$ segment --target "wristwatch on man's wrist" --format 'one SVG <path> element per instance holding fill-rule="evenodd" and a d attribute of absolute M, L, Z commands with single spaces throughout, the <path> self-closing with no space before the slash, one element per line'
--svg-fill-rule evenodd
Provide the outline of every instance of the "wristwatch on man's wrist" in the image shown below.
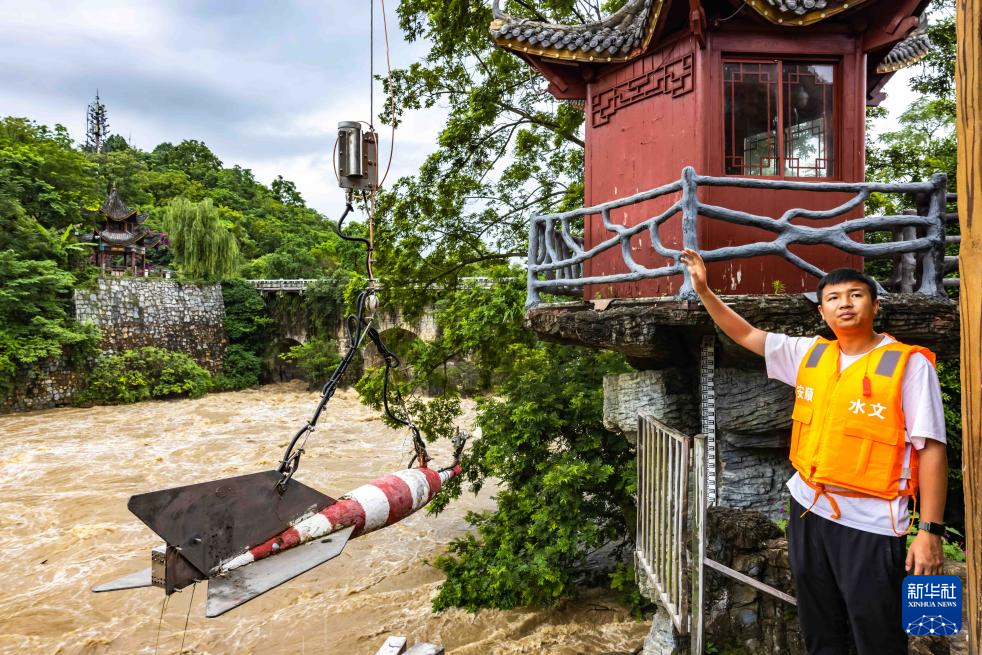
<path fill-rule="evenodd" d="M 941 537 L 945 532 L 946 527 L 943 523 L 922 521 L 918 525 L 918 529 Z"/>

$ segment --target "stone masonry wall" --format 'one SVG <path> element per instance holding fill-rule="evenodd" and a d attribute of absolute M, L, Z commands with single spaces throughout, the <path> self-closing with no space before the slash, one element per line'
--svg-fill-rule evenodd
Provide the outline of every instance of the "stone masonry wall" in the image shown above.
<path fill-rule="evenodd" d="M 153 346 L 186 353 L 212 373 L 220 371 L 227 340 L 224 329 L 224 304 L 220 284 L 202 285 L 183 284 L 172 280 L 142 278 L 101 278 L 95 290 L 80 290 L 75 292 L 76 317 L 81 321 L 94 322 L 102 331 L 102 348 L 105 353 L 114 353 L 145 346 Z"/>
<path fill-rule="evenodd" d="M 18 381 L 10 395 L 0 403 L 0 413 L 36 410 L 71 404 L 86 382 L 87 373 L 79 367 L 72 367 L 65 357 L 47 359 L 41 364 L 39 375 L 30 379 Z"/>

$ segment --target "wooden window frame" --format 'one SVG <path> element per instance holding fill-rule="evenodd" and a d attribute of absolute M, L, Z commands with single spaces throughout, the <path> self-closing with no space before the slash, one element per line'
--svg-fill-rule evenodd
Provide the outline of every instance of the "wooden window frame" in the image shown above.
<path fill-rule="evenodd" d="M 776 56 L 730 55 L 721 54 L 719 59 L 720 85 L 721 133 L 722 175 L 728 177 L 751 177 L 757 179 L 834 181 L 842 177 L 842 159 L 840 155 L 844 136 L 842 126 L 842 92 L 843 82 L 842 63 L 840 58 L 820 57 L 812 57 L 796 54 Z M 727 173 L 726 135 L 727 131 L 727 115 L 725 110 L 726 84 L 723 70 L 727 63 L 777 64 L 777 116 L 778 120 L 777 139 L 777 175 L 747 175 L 743 173 Z M 785 174 L 784 84 L 783 67 L 786 62 L 801 63 L 828 64 L 833 67 L 833 95 L 832 106 L 834 115 L 830 128 L 833 132 L 832 164 L 832 175 L 820 177 L 789 176 Z"/>

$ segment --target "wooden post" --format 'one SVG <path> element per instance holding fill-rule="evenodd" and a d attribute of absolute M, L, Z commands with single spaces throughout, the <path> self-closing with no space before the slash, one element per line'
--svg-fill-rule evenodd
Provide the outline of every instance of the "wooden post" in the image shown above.
<path fill-rule="evenodd" d="M 961 368 L 963 439 L 963 476 L 967 546 L 967 587 L 962 595 L 967 607 L 968 625 L 964 626 L 969 642 L 969 652 L 975 655 L 982 653 L 982 615 L 980 575 L 982 571 L 982 544 L 980 538 L 982 527 L 982 58 L 982 40 L 979 33 L 982 28 L 982 0 L 958 0 L 956 17 L 957 57 L 956 65 L 958 162 L 957 183 L 959 220 L 961 231 L 960 270 Z"/>

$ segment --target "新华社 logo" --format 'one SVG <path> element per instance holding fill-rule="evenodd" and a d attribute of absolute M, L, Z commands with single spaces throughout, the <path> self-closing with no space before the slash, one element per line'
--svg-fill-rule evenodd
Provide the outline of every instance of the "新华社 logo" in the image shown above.
<path fill-rule="evenodd" d="M 959 577 L 952 575 L 910 575 L 904 579 L 902 590 L 902 626 L 907 633 L 913 635 L 953 635 L 960 630 L 962 623 L 962 584 Z"/>

